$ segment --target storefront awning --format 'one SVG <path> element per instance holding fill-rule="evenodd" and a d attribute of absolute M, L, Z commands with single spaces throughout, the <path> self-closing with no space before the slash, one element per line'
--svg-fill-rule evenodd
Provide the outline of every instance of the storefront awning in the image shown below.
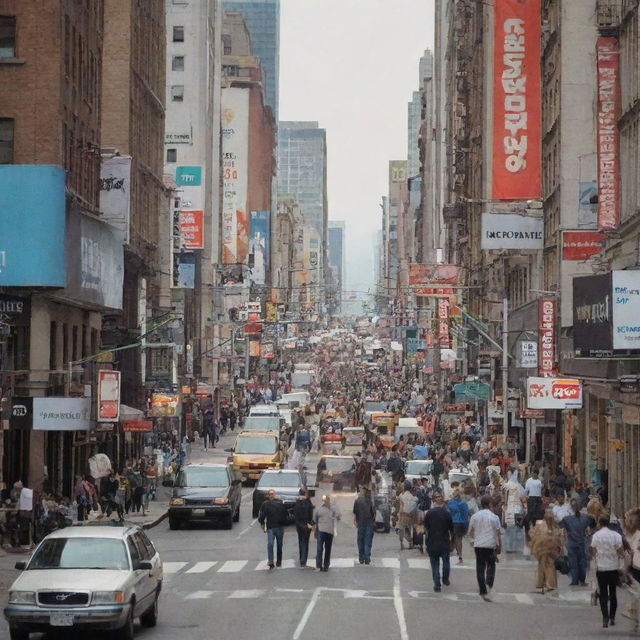
<path fill-rule="evenodd" d="M 133 420 L 142 420 L 145 416 L 143 411 L 120 403 L 120 421 Z"/>

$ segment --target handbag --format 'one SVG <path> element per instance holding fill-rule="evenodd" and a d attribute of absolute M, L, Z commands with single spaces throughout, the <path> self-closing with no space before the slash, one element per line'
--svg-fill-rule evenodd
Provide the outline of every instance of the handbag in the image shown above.
<path fill-rule="evenodd" d="M 597 606 L 599 603 L 599 589 L 597 585 L 591 594 L 590 601 L 590 602 L 592 606 Z"/>
<path fill-rule="evenodd" d="M 568 575 L 570 571 L 570 567 L 569 560 L 567 555 L 562 555 L 555 559 L 555 569 L 563 575 Z"/>

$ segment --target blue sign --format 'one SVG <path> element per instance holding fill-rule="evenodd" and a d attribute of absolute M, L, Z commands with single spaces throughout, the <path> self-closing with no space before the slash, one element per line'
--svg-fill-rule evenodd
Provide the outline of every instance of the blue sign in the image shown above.
<path fill-rule="evenodd" d="M 176 169 L 176 184 L 179 186 L 201 186 L 202 170 L 200 166 L 178 166 Z"/>
<path fill-rule="evenodd" d="M 0 165 L 0 286 L 27 287 L 62 287 L 66 286 L 65 269 L 65 173 L 62 168 L 49 165 Z"/>
<path fill-rule="evenodd" d="M 490 386 L 488 384 L 476 381 L 471 381 L 473 382 L 461 383 L 454 385 L 454 391 L 456 402 L 467 402 L 472 403 L 478 400 L 489 400 L 491 392 Z"/>

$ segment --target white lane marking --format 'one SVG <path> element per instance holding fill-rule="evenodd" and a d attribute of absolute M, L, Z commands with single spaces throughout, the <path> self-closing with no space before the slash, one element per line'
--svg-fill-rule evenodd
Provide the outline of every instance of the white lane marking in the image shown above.
<path fill-rule="evenodd" d="M 230 560 L 225 562 L 218 570 L 218 573 L 232 573 L 241 571 L 247 563 L 248 561 L 244 560 L 234 561 Z"/>
<path fill-rule="evenodd" d="M 386 557 L 384 558 L 380 558 L 379 561 L 381 566 L 387 568 L 400 569 L 400 561 L 398 558 Z M 379 560 L 374 560 L 375 564 L 377 564 Z"/>
<path fill-rule="evenodd" d="M 330 567 L 333 568 L 350 568 L 354 567 L 354 562 L 355 562 L 353 558 L 337 558 L 331 560 Z"/>
<path fill-rule="evenodd" d="M 201 561 L 203 562 L 198 562 L 184 573 L 188 574 L 196 574 L 203 573 L 209 570 L 218 563 L 215 561 L 207 561 L 209 562 Z"/>
<path fill-rule="evenodd" d="M 279 592 L 300 593 L 304 593 L 305 589 L 293 588 L 277 588 L 276 591 Z"/>
<path fill-rule="evenodd" d="M 315 589 L 311 598 L 293 635 L 293 640 L 299 640 L 304 629 L 315 607 L 318 600 L 320 594 L 323 589 L 321 587 Z"/>
<path fill-rule="evenodd" d="M 368 592 L 363 590 L 348 590 L 350 591 L 345 591 L 344 596 L 345 599 L 362 598 L 366 596 Z"/>
<path fill-rule="evenodd" d="M 428 567 L 427 563 L 427 559 L 423 558 L 411 558 L 407 560 L 407 562 L 410 569 L 427 569 Z"/>
<path fill-rule="evenodd" d="M 282 562 L 282 567 L 280 568 L 287 569 L 291 569 L 296 567 L 295 560 L 293 559 L 284 559 Z"/>
<path fill-rule="evenodd" d="M 236 536 L 236 540 L 241 538 L 242 536 L 253 528 L 257 522 L 257 519 L 254 519 L 249 525 Z"/>
<path fill-rule="evenodd" d="M 230 599 L 245 599 L 260 598 L 265 594 L 265 590 L 236 590 L 227 597 Z"/>
<path fill-rule="evenodd" d="M 400 630 L 400 640 L 409 640 L 401 590 L 400 587 L 400 576 L 399 571 L 394 571 L 394 576 L 393 599 Z"/>
<path fill-rule="evenodd" d="M 263 571 L 268 570 L 268 564 L 267 560 L 262 560 L 264 561 L 259 562 L 255 569 L 257 571 Z"/>
<path fill-rule="evenodd" d="M 207 599 L 211 597 L 215 593 L 214 591 L 200 590 L 201 591 L 196 591 L 186 596 L 185 599 L 189 600 L 200 599 Z"/>
<path fill-rule="evenodd" d="M 527 594 L 523 593 L 515 593 L 514 595 L 516 599 L 519 603 L 531 605 L 535 604 L 533 598 Z"/>
<path fill-rule="evenodd" d="M 163 562 L 163 572 L 167 574 L 174 574 L 181 570 L 181 569 L 187 565 L 187 562 Z"/>

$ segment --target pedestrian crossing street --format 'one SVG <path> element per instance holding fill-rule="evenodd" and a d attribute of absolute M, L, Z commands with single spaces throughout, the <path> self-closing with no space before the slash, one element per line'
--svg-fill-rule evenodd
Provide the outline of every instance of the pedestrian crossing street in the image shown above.
<path fill-rule="evenodd" d="M 186 576 L 210 573 L 231 574 L 247 571 L 268 571 L 267 561 L 234 560 L 216 561 L 210 561 L 186 562 L 182 561 L 164 562 L 163 566 L 165 577 L 171 578 L 177 575 Z M 384 557 L 380 558 L 374 558 L 371 566 L 363 567 L 363 570 L 386 569 L 430 570 L 430 563 L 428 557 L 409 558 Z M 331 558 L 331 569 L 351 569 L 358 566 L 357 558 L 351 557 Z M 536 564 L 525 560 L 516 560 L 500 565 L 500 569 L 531 570 Z M 475 570 L 475 565 L 471 563 L 458 564 L 453 560 L 451 566 L 452 571 L 461 570 Z M 296 559 L 284 559 L 280 571 L 284 569 L 299 569 Z M 314 558 L 310 558 L 311 564 Z"/>

